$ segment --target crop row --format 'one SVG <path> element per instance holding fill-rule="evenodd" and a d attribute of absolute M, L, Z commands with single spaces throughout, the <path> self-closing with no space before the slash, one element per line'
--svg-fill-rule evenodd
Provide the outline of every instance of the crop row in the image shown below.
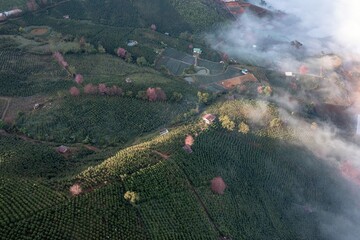
<path fill-rule="evenodd" d="M 140 211 L 146 226 L 151 235 L 152 239 L 170 239 L 177 235 L 182 237 L 187 236 L 191 239 L 215 239 L 217 234 L 212 226 L 199 202 L 197 200 L 193 193 L 189 189 L 181 192 L 165 196 L 161 198 L 147 201 L 140 204 Z"/>
<path fill-rule="evenodd" d="M 120 185 L 107 186 L 95 191 L 72 199 L 62 204 L 53 207 L 34 215 L 31 217 L 10 225 L 10 228 L 5 228 L 0 231 L 0 236 L 4 239 L 104 239 L 145 239 L 146 236 L 136 215 L 136 210 L 125 202 L 123 198 L 124 193 Z"/>
<path fill-rule="evenodd" d="M 1 178 L 0 201 L 0 225 L 4 225 L 10 223 L 23 219 L 38 211 L 51 206 L 65 199 L 62 196 L 43 186 L 39 184 L 24 180 L 13 179 L 5 178 Z"/>
<path fill-rule="evenodd" d="M 179 113 L 182 109 L 173 104 L 160 102 L 149 102 L 131 98 L 120 97 L 88 96 L 82 97 L 74 97 L 68 98 L 59 105 L 50 109 L 38 111 L 30 115 L 23 115 L 18 121 L 18 127 L 26 134 L 37 139 L 44 139 L 51 133 L 50 139 L 60 142 L 80 142 L 87 139 L 92 143 L 98 145 L 125 143 L 134 137 L 146 132 L 152 131 L 168 122 Z"/>
<path fill-rule="evenodd" d="M 180 169 L 171 161 L 164 160 L 163 161 L 151 166 L 152 167 L 142 169 L 129 177 L 125 179 L 125 184 L 127 188 L 138 193 L 141 197 L 140 202 L 152 199 L 164 198 L 168 195 L 173 193 L 185 191 L 190 188 L 186 178 L 181 169 Z"/>

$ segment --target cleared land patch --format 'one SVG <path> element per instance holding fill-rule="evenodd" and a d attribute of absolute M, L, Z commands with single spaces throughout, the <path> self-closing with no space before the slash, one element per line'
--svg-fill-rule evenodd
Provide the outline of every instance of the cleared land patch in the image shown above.
<path fill-rule="evenodd" d="M 33 29 L 29 32 L 33 35 L 39 36 L 47 34 L 49 31 L 49 29 L 47 28 L 35 28 Z"/>

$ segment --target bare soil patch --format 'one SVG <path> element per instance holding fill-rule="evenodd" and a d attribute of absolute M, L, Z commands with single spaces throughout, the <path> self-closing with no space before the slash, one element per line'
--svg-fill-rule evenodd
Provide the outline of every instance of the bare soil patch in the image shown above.
<path fill-rule="evenodd" d="M 17 117 L 19 112 L 22 112 L 27 113 L 35 110 L 34 109 L 35 104 L 42 104 L 42 108 L 51 107 L 50 103 L 48 103 L 47 99 L 49 98 L 45 96 L 33 96 L 29 97 L 24 97 L 12 98 L 8 109 L 4 120 L 10 123 L 16 120 Z M 37 110 L 41 111 L 41 108 Z"/>
<path fill-rule="evenodd" d="M 33 29 L 32 29 L 30 33 L 33 35 L 40 36 L 48 33 L 49 31 L 49 29 L 45 28 L 35 28 Z"/>

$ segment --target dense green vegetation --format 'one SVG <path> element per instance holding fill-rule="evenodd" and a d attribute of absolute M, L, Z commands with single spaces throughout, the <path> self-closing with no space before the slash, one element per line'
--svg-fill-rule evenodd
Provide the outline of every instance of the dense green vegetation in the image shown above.
<path fill-rule="evenodd" d="M 3 64 L 0 65 L 0 86 L 1 84 L 0 93 L 1 96 L 31 96 L 37 94 L 55 93 L 60 90 L 70 86 L 70 82 L 65 80 L 67 75 L 50 56 L 42 56 L 31 54 L 15 49 L 0 50 L 0 59 Z"/>
<path fill-rule="evenodd" d="M 0 237 L 4 239 L 101 239 L 147 239 L 147 234 L 141 220 L 138 216 L 137 210 L 130 205 L 126 203 L 123 197 L 124 190 L 121 184 L 113 184 L 100 189 L 85 195 L 54 205 L 18 222 L 8 223 L 0 228 Z"/>
<path fill-rule="evenodd" d="M 222 239 L 299 239 L 322 239 L 320 220 L 325 212 L 336 215 L 344 208 L 356 203 L 356 193 L 349 192 L 336 168 L 328 165 L 302 146 L 290 124 L 293 115 L 287 116 L 277 104 L 268 102 L 271 94 L 260 94 L 258 87 L 291 92 L 294 97 L 297 93 L 292 81 L 280 73 L 250 66 L 219 63 L 221 54 L 213 51 L 205 43 L 201 35 L 203 31 L 211 31 L 213 24 L 223 24 L 229 17 L 216 0 L 106 0 L 70 0 L 44 10 L 26 12 L 23 16 L 0 25 L 0 117 L 9 103 L 9 108 L 0 124 L 0 239 L 12 240 L 31 239 L 97 239 Z M 236 76 L 245 67 L 258 78 L 258 82 L 235 89 L 228 94 L 210 94 L 224 89 L 215 83 Z M 305 91 L 317 88 L 316 79 L 301 77 L 298 89 Z M 220 176 L 226 184 L 223 194 L 214 190 L 211 180 Z M 192 74 L 201 69 L 208 74 L 193 76 L 194 82 L 190 84 L 183 80 L 184 72 Z M 203 52 L 195 69 L 192 47 L 200 47 Z M 25 1 L 7 1 L 0 2 L 0 8 L 9 8 L 14 4 L 24 7 Z M 212 124 L 205 124 L 201 117 L 208 113 L 217 116 Z M 44 34 L 33 34 L 37 28 L 46 30 Z M 128 40 L 138 41 L 136 46 L 128 46 Z M 340 199 L 346 195 L 350 200 L 346 203 Z M 314 131 L 319 127 L 315 122 L 312 126 Z M 59 152 L 59 145 L 68 151 Z"/>
<path fill-rule="evenodd" d="M 182 105 L 158 102 L 153 103 L 137 99 L 124 97 L 85 96 L 81 97 L 69 97 L 58 103 L 54 103 L 54 107 L 48 110 L 36 111 L 29 115 L 23 115 L 17 122 L 17 127 L 25 134 L 39 140 L 47 140 L 61 142 L 87 142 L 102 146 L 110 144 L 123 144 L 137 136 L 154 130 L 163 126 L 183 111 Z"/>
<path fill-rule="evenodd" d="M 204 2 L 199 0 L 193 1 L 175 1 L 169 0 L 163 1 L 159 0 L 155 0 L 151 2 L 142 0 L 138 1 L 123 0 L 119 1 L 112 0 L 105 3 L 101 1 L 94 0 L 80 1 L 73 0 L 51 11 L 50 15 L 60 18 L 66 14 L 70 15 L 72 19 L 87 19 L 96 23 L 100 23 L 105 25 L 137 27 L 150 27 L 151 24 L 156 24 L 158 29 L 162 32 L 169 32 L 173 34 L 179 34 L 180 32 L 189 31 L 189 29 L 198 31 L 210 26 L 220 21 L 225 19 L 226 12 L 214 9 L 214 3 L 208 0 Z"/>

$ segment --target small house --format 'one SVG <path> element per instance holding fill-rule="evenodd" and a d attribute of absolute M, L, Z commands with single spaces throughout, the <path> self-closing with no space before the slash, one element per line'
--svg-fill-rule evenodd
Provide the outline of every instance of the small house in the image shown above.
<path fill-rule="evenodd" d="M 193 54 L 195 54 L 200 55 L 202 52 L 203 51 L 199 48 L 193 48 Z"/>
<path fill-rule="evenodd" d="M 164 135 L 168 133 L 169 133 L 168 129 L 165 128 L 165 129 L 160 130 L 160 136 Z"/>
<path fill-rule="evenodd" d="M 138 42 L 134 40 L 130 40 L 127 42 L 127 46 L 128 46 L 132 47 L 137 45 L 138 43 Z"/>
<path fill-rule="evenodd" d="M 71 150 L 66 146 L 62 145 L 58 147 L 57 146 L 56 151 L 59 153 L 64 154 L 69 152 Z"/>
<path fill-rule="evenodd" d="M 35 102 L 33 109 L 36 110 L 41 108 L 41 106 L 42 108 L 44 104 L 36 103 Z"/>
<path fill-rule="evenodd" d="M 70 19 L 70 16 L 69 15 L 65 15 L 64 14 L 63 19 Z"/>
<path fill-rule="evenodd" d="M 4 13 L 0 13 L 0 21 L 2 21 L 6 20 L 6 15 Z"/>
<path fill-rule="evenodd" d="M 128 78 L 125 79 L 126 83 L 132 83 L 132 79 L 128 77 Z"/>
<path fill-rule="evenodd" d="M 15 16 L 23 12 L 21 11 L 23 10 L 16 8 L 15 9 L 8 11 L 4 12 L 4 15 L 8 17 L 13 16 Z"/>
<path fill-rule="evenodd" d="M 294 76 L 292 72 L 285 72 L 285 76 L 290 77 Z"/>
<path fill-rule="evenodd" d="M 205 122 L 207 124 L 212 124 L 215 120 L 216 118 L 217 117 L 212 114 L 205 114 L 202 118 Z"/>

